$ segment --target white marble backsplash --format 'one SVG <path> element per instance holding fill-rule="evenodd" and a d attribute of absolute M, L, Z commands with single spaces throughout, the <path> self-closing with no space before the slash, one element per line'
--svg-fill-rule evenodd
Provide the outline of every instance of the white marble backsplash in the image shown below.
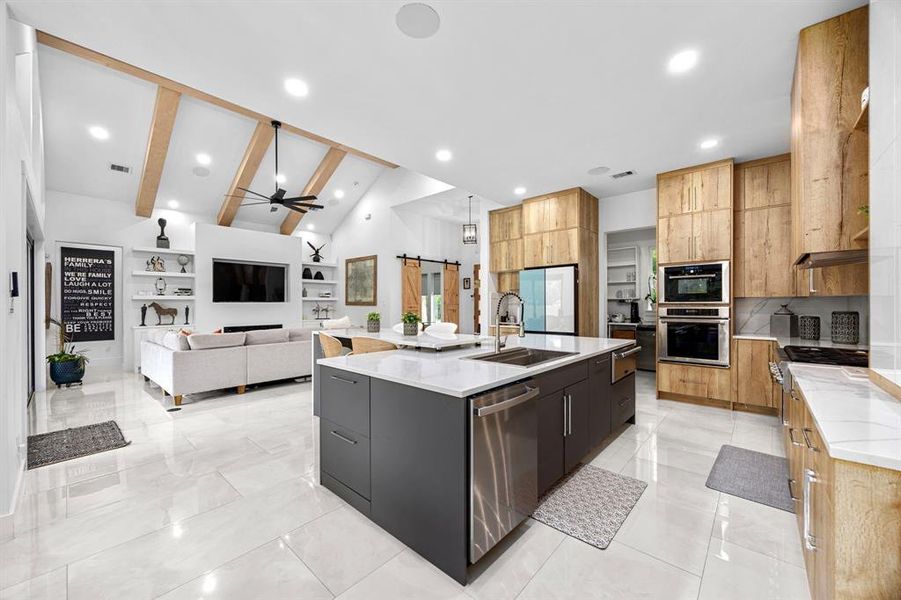
<path fill-rule="evenodd" d="M 869 343 L 869 302 L 867 296 L 846 296 L 840 297 L 790 298 L 736 298 L 734 306 L 734 333 L 739 334 L 752 334 L 769 335 L 770 315 L 779 309 L 782 304 L 788 304 L 788 308 L 797 315 L 815 315 L 820 317 L 820 331 L 821 339 L 831 339 L 831 320 L 833 311 L 857 311 L 860 315 L 860 343 L 865 344 Z"/>

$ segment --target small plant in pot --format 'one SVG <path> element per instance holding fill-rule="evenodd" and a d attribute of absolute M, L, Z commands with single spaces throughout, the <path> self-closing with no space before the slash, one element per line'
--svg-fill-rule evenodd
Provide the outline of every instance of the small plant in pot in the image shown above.
<path fill-rule="evenodd" d="M 68 387 L 82 381 L 85 371 L 85 366 L 88 361 L 84 351 L 80 351 L 69 341 L 69 337 L 66 333 L 64 324 L 54 319 L 50 319 L 51 323 L 57 326 L 59 330 L 57 341 L 57 352 L 45 357 L 50 366 L 50 379 L 60 388 L 63 384 Z"/>
<path fill-rule="evenodd" d="M 378 333 L 380 330 L 380 313 L 376 312 L 370 312 L 367 316 L 367 331 L 371 333 Z"/>
<path fill-rule="evenodd" d="M 407 312 L 402 314 L 403 332 L 404 335 L 414 336 L 418 334 L 419 330 L 419 325 L 420 319 L 419 315 L 413 312 Z"/>

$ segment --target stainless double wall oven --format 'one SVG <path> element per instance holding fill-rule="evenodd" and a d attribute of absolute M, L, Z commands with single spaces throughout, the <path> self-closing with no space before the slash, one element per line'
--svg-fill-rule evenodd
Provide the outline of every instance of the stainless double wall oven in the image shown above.
<path fill-rule="evenodd" d="M 713 263 L 660 266 L 658 272 L 658 295 L 661 301 L 658 310 L 658 360 L 665 361 L 724 367 L 729 367 L 730 328 L 729 287 L 730 278 L 728 260 Z"/>

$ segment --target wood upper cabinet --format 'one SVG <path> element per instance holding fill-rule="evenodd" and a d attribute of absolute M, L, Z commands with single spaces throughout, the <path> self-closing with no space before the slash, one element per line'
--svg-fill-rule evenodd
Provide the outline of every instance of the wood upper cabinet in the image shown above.
<path fill-rule="evenodd" d="M 490 247 L 489 267 L 490 272 L 497 272 L 518 271 L 523 268 L 523 239 L 517 239 L 494 242 L 491 242 Z"/>
<path fill-rule="evenodd" d="M 795 278 L 791 248 L 791 157 L 788 154 L 735 165 L 735 195 L 733 273 L 734 297 L 780 297 L 793 296 L 795 292 Z"/>
<path fill-rule="evenodd" d="M 691 174 L 658 178 L 658 217 L 662 218 L 671 215 L 677 215 L 692 212 L 691 204 L 690 200 L 691 196 Z"/>
<path fill-rule="evenodd" d="M 692 214 L 692 226 L 693 244 L 691 261 L 706 261 L 729 260 L 732 255 L 732 211 L 730 207 L 724 209 L 700 212 Z"/>
<path fill-rule="evenodd" d="M 693 248 L 692 215 L 688 214 L 678 214 L 659 218 L 657 232 L 658 260 L 660 264 L 690 261 Z"/>
<path fill-rule="evenodd" d="M 597 199 L 580 188 L 574 188 L 525 200 L 522 205 L 523 223 L 523 232 L 525 235 L 579 227 L 598 232 L 598 214 Z"/>
<path fill-rule="evenodd" d="M 769 370 L 769 362 L 773 361 L 773 342 L 768 340 L 756 340 L 734 339 L 733 344 L 733 357 L 731 371 L 733 394 L 733 402 L 752 406 L 776 408 L 774 383 Z"/>
<path fill-rule="evenodd" d="M 732 196 L 732 159 L 658 175 L 658 217 L 695 212 L 731 208 L 733 203 Z"/>
<path fill-rule="evenodd" d="M 564 230 L 560 230 L 534 234 L 526 234 L 523 239 L 524 245 L 524 268 L 534 267 L 549 266 L 578 263 L 580 255 L 579 239 L 580 228 L 571 228 Z"/>
<path fill-rule="evenodd" d="M 512 207 L 489 212 L 489 238 L 490 242 L 489 255 L 489 271 L 496 273 L 501 272 L 518 271 L 523 268 L 522 208 L 520 205 Z"/>

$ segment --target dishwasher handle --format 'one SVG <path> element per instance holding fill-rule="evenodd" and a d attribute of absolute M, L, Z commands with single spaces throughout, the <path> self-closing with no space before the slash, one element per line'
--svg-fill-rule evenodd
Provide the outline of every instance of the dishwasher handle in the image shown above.
<path fill-rule="evenodd" d="M 620 360 L 632 355 L 636 354 L 642 350 L 642 346 L 635 346 L 630 349 L 624 352 L 614 352 L 613 355 L 614 358 Z"/>
<path fill-rule="evenodd" d="M 478 408 L 474 408 L 473 412 L 475 416 L 480 417 L 486 416 L 509 409 L 523 403 L 538 397 L 540 389 L 527 386 L 525 386 L 526 392 L 499 403 L 484 407 Z"/>

